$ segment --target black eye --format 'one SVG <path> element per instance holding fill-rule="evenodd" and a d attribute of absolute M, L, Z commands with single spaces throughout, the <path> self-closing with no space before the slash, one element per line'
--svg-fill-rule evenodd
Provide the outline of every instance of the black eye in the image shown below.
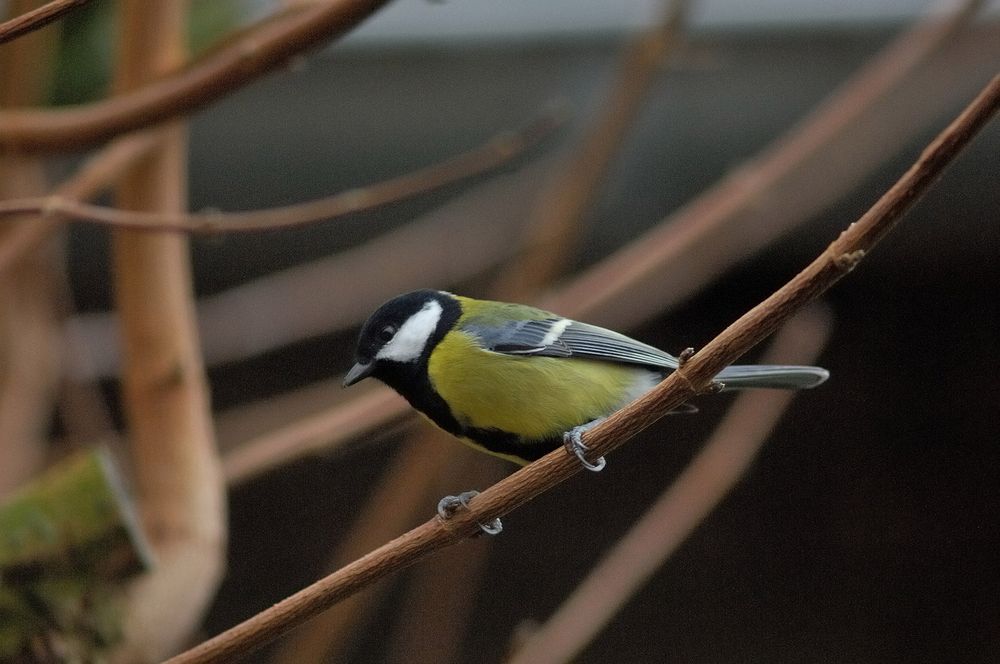
<path fill-rule="evenodd" d="M 379 339 L 384 342 L 387 342 L 392 339 L 396 332 L 396 328 L 390 325 L 388 325 L 381 329 L 377 335 Z"/>

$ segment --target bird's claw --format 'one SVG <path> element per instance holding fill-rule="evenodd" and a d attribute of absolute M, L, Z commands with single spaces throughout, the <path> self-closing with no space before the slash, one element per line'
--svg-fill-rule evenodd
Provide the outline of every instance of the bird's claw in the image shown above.
<path fill-rule="evenodd" d="M 442 520 L 448 520 L 455 514 L 460 507 L 469 508 L 468 502 L 480 492 L 473 490 L 464 492 L 456 496 L 445 496 L 439 502 L 437 508 L 437 513 Z M 489 524 L 477 523 L 483 534 L 496 535 L 500 533 L 503 527 L 500 518 L 495 518 Z"/>
<path fill-rule="evenodd" d="M 593 472 L 599 472 L 605 468 L 606 464 L 606 459 L 602 456 L 592 463 L 586 457 L 586 452 L 590 451 L 588 447 L 582 440 L 582 434 L 589 426 L 585 425 L 576 427 L 570 431 L 565 433 L 563 441 L 566 451 L 577 458 L 584 468 Z"/>

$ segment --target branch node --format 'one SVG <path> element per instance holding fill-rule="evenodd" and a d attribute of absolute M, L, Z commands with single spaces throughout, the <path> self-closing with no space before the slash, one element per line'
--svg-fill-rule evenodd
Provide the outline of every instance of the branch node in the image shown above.
<path fill-rule="evenodd" d="M 865 252 L 862 248 L 854 251 L 839 254 L 832 257 L 834 263 L 838 269 L 845 273 L 852 271 L 856 266 L 865 256 Z"/>
<path fill-rule="evenodd" d="M 57 194 L 53 194 L 46 197 L 39 211 L 40 216 L 43 218 L 53 218 L 58 216 L 64 204 L 63 198 Z"/>
<path fill-rule="evenodd" d="M 716 394 L 722 391 L 725 387 L 725 383 L 717 380 L 713 380 L 702 390 L 698 393 L 700 394 L 709 395 Z"/>
<path fill-rule="evenodd" d="M 677 357 L 678 367 L 679 368 L 683 367 L 694 355 L 695 351 L 693 347 L 688 347 L 681 351 Z"/>

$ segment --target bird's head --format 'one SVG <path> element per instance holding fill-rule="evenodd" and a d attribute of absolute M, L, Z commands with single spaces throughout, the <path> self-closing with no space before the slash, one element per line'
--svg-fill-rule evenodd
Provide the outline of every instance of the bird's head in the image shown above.
<path fill-rule="evenodd" d="M 397 389 L 401 380 L 421 370 L 433 348 L 456 322 L 461 313 L 459 302 L 451 294 L 440 291 L 424 289 L 397 296 L 379 307 L 364 324 L 359 335 L 354 365 L 345 376 L 343 385 L 350 386 L 370 376 L 377 378 Z"/>

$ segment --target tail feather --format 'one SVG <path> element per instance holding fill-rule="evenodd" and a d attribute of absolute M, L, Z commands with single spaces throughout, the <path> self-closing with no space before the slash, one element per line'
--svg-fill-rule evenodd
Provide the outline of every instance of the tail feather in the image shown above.
<path fill-rule="evenodd" d="M 717 375 L 716 379 L 723 383 L 726 389 L 754 388 L 805 389 L 816 387 L 826 381 L 830 373 L 824 368 L 809 366 L 775 365 L 731 365 Z"/>

